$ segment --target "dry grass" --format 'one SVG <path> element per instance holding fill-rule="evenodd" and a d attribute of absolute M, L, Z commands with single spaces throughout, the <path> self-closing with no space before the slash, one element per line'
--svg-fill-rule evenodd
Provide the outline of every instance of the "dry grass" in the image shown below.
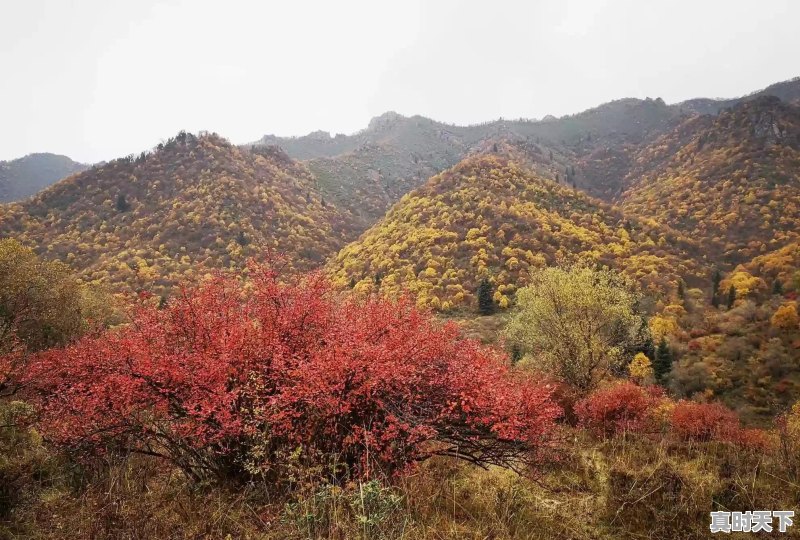
<path fill-rule="evenodd" d="M 0 538 L 17 539 L 229 539 L 484 540 L 638 538 L 663 539 L 706 537 L 710 509 L 794 509 L 800 501 L 800 487 L 787 474 L 777 456 L 743 452 L 720 444 L 690 445 L 636 438 L 597 442 L 579 433 L 566 444 L 559 461 L 544 468 L 535 480 L 500 468 L 484 470 L 446 459 L 431 460 L 395 482 L 371 482 L 332 486 L 309 480 L 298 484 L 294 492 L 280 496 L 271 495 L 270 486 L 197 485 L 152 458 L 132 457 L 108 462 L 93 470 L 82 469 L 48 453 L 32 432 L 4 436 L 0 474 L 9 497 L 4 498 Z"/>

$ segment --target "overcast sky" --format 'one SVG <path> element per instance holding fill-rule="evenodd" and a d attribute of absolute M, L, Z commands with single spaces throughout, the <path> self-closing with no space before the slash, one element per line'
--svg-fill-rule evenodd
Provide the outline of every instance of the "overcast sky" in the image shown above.
<path fill-rule="evenodd" d="M 366 126 L 370 118 L 388 110 L 462 124 L 495 119 L 569 114 L 621 97 L 661 97 L 670 103 L 693 97 L 734 97 L 800 74 L 800 2 L 791 0 L 663 1 L 622 0 L 564 1 L 472 1 L 400 0 L 396 1 L 92 0 L 0 0 L 0 160 L 40 151 L 61 153 L 88 163 L 148 149 L 182 129 L 215 131 L 237 143 L 252 141 L 267 133 L 298 136 L 317 129 L 348 134 Z"/>

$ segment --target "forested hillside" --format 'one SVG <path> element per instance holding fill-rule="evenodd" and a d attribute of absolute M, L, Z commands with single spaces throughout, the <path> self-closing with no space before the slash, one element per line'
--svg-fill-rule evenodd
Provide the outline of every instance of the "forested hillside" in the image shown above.
<path fill-rule="evenodd" d="M 261 257 L 270 250 L 284 254 L 289 267 L 301 270 L 318 266 L 338 249 L 348 237 L 349 223 L 321 197 L 315 180 L 306 167 L 272 146 L 251 151 L 239 149 L 216 135 L 180 134 L 150 153 L 127 157 L 96 167 L 61 182 L 23 203 L 3 207 L 0 216 L 0 235 L 11 236 L 32 247 L 45 257 L 62 260 L 79 270 L 85 281 L 111 284 L 120 289 L 163 291 L 183 279 L 191 281 L 215 269 L 242 268 L 248 257 Z"/>
<path fill-rule="evenodd" d="M 572 115 L 534 120 L 501 120 L 468 126 L 449 125 L 419 116 L 407 117 L 391 112 L 372 119 L 367 128 L 353 135 L 335 134 L 320 131 L 301 137 L 281 137 L 266 135 L 252 145 L 278 145 L 294 158 L 306 161 L 320 180 L 322 190 L 346 207 L 366 228 L 405 193 L 421 185 L 431 176 L 455 164 L 478 146 L 499 139 L 530 145 L 553 162 L 561 176 L 592 195 L 607 201 L 615 200 L 628 185 L 624 179 L 635 167 L 638 151 L 691 117 L 699 115 L 714 115 L 727 108 L 768 96 L 776 97 L 785 103 L 793 103 L 800 99 L 800 81 L 793 79 L 775 84 L 744 97 L 722 100 L 700 98 L 670 105 L 659 99 L 621 99 Z M 354 199 L 364 203 L 360 206 L 353 204 Z"/>
<path fill-rule="evenodd" d="M 575 115 L 541 120 L 501 120 L 469 126 L 448 125 L 419 116 L 405 117 L 396 113 L 387 113 L 373 119 L 367 128 L 351 136 L 339 135 L 332 137 L 326 132 L 316 132 L 303 137 L 289 138 L 267 136 L 249 146 L 278 145 L 294 158 L 304 160 L 319 181 L 320 188 L 325 197 L 347 212 L 363 231 L 372 225 L 404 194 L 425 183 L 428 178 L 454 165 L 469 154 L 486 149 L 499 141 L 512 142 L 527 152 L 533 161 L 546 165 L 551 172 L 568 182 L 575 182 L 576 157 L 596 147 L 638 143 L 672 125 L 680 115 L 661 100 L 624 99 L 612 102 Z M 597 196 L 609 190 L 592 182 L 582 182 L 580 187 Z"/>
<path fill-rule="evenodd" d="M 654 219 L 682 231 L 696 239 L 706 239 L 723 247 L 722 257 L 729 263 L 743 262 L 796 239 L 800 217 L 800 175 L 800 108 L 770 97 L 748 101 L 716 116 L 702 116 L 689 119 L 633 155 L 633 164 L 625 179 L 630 186 L 617 198 L 625 210 Z"/>
<path fill-rule="evenodd" d="M 349 213 L 358 223 L 362 231 L 378 221 L 392 204 L 409 191 L 422 184 L 431 176 L 456 163 L 475 141 L 444 125 L 422 117 L 407 118 L 393 113 L 388 113 L 371 121 L 369 126 L 359 138 L 358 146 L 347 152 L 333 156 L 315 157 L 306 163 L 317 179 L 321 190 L 336 205 Z"/>
<path fill-rule="evenodd" d="M 634 277 L 655 295 L 670 293 L 681 279 L 699 279 L 706 271 L 698 246 L 650 220 L 629 216 L 572 188 L 541 177 L 501 155 L 485 154 L 468 158 L 453 168 L 432 178 L 422 187 L 403 197 L 382 220 L 354 243 L 344 248 L 329 265 L 337 283 L 357 289 L 397 294 L 405 288 L 415 295 L 419 305 L 445 311 L 476 308 L 478 284 L 487 279 L 494 291 L 494 300 L 502 309 L 512 306 L 514 290 L 526 284 L 529 270 L 584 259 L 616 267 Z"/>
<path fill-rule="evenodd" d="M 794 508 L 800 498 L 800 115 L 794 79 L 738 100 L 694 100 L 671 106 L 659 98 L 616 100 L 572 116 L 457 126 L 387 112 L 356 135 L 269 136 L 240 147 L 215 134 L 181 132 L 151 150 L 77 172 L 22 201 L 0 205 L 0 538 L 238 538 L 260 540 L 486 540 L 645 538 L 662 540 L 707 538 L 710 512 Z"/>

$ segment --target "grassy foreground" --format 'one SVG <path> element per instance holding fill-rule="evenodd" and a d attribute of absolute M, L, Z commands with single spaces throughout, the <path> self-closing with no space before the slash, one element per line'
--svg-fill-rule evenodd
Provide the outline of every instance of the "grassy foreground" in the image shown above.
<path fill-rule="evenodd" d="M 207 539 L 482 539 L 707 538 L 710 510 L 794 509 L 800 500 L 800 483 L 791 459 L 716 443 L 676 443 L 639 436 L 596 441 L 584 433 L 569 433 L 557 461 L 545 467 L 536 479 L 500 468 L 483 469 L 444 458 L 433 459 L 394 481 L 371 481 L 335 486 L 318 483 L 315 472 L 298 468 L 290 491 L 281 494 L 257 484 L 227 486 L 192 484 L 181 473 L 150 457 L 138 456 L 106 461 L 102 467 L 86 470 L 45 450 L 35 431 L 4 431 L 0 468 L 0 538 L 54 539 L 59 538 L 125 539 L 176 538 Z"/>

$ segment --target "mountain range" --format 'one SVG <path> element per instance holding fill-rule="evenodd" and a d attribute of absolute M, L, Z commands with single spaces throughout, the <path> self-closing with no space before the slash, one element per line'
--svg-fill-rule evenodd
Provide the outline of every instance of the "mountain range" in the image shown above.
<path fill-rule="evenodd" d="M 327 260 L 343 244 L 350 226 L 337 210 L 322 200 L 314 178 L 304 164 L 293 160 L 275 146 L 243 151 L 216 135 L 180 133 L 152 152 L 111 161 L 65 179 L 21 203 L 4 206 L 0 219 L 0 231 L 36 248 L 44 256 L 63 260 L 79 270 L 84 280 L 126 289 L 162 291 L 184 280 L 191 280 L 213 269 L 240 268 L 246 259 L 270 250 L 284 253 L 289 266 L 304 271 Z"/>
<path fill-rule="evenodd" d="M 152 151 L 93 166 L 0 211 L 0 234 L 18 237 L 49 257 L 67 260 L 89 281 L 164 291 L 179 281 L 218 268 L 237 268 L 247 257 L 269 250 L 283 252 L 297 270 L 326 266 L 341 281 L 360 283 L 385 275 L 385 287 L 422 287 L 431 305 L 467 306 L 475 294 L 475 277 L 487 272 L 513 290 L 522 271 L 507 266 L 513 257 L 521 266 L 587 257 L 625 269 L 635 275 L 672 275 L 672 280 L 645 278 L 645 285 L 667 290 L 666 282 L 694 281 L 714 266 L 729 268 L 797 241 L 800 120 L 800 79 L 793 79 L 736 100 L 692 100 L 668 106 L 662 99 L 620 99 L 572 116 L 534 120 L 499 120 L 471 126 L 453 126 L 422 117 L 387 113 L 375 118 L 359 134 L 331 136 L 323 131 L 293 138 L 269 137 L 238 147 L 217 135 L 180 133 Z M 419 273 L 449 267 L 460 276 L 464 299 L 454 303 L 453 283 Z M 26 170 L 22 164 L 47 162 L 43 154 L 3 164 L 3 170 Z M 61 176 L 84 168 L 66 158 L 51 157 L 64 168 L 50 175 Z M 432 233 L 431 246 L 416 245 L 400 254 L 397 246 Z M 472 261 L 478 252 L 484 265 Z M 492 246 L 479 246 L 482 237 Z"/>
<path fill-rule="evenodd" d="M 84 282 L 118 291 L 173 295 L 179 283 L 198 281 L 213 271 L 242 271 L 248 258 L 278 255 L 286 272 L 321 269 L 342 289 L 390 295 L 409 294 L 419 306 L 460 321 L 477 337 L 496 341 L 499 322 L 515 303 L 515 293 L 538 268 L 580 262 L 613 267 L 638 282 L 653 339 L 671 350 L 673 391 L 678 395 L 718 395 L 754 418 L 770 416 L 800 394 L 800 368 L 795 369 L 800 330 L 774 326 L 776 310 L 791 311 L 800 289 L 800 78 L 734 100 L 692 100 L 670 106 L 660 99 L 620 99 L 575 115 L 537 120 L 500 120 L 472 126 L 453 126 L 422 117 L 387 113 L 375 118 L 358 134 L 331 136 L 323 131 L 292 139 L 269 136 L 238 147 L 217 134 L 180 132 L 150 151 L 86 168 L 60 156 L 34 155 L 0 166 L 0 187 L 12 202 L 0 205 L 0 237 L 13 237 L 46 258 L 67 262 Z M 480 287 L 488 288 L 497 317 L 477 317 Z M 743 375 L 757 373 L 756 383 Z"/>

